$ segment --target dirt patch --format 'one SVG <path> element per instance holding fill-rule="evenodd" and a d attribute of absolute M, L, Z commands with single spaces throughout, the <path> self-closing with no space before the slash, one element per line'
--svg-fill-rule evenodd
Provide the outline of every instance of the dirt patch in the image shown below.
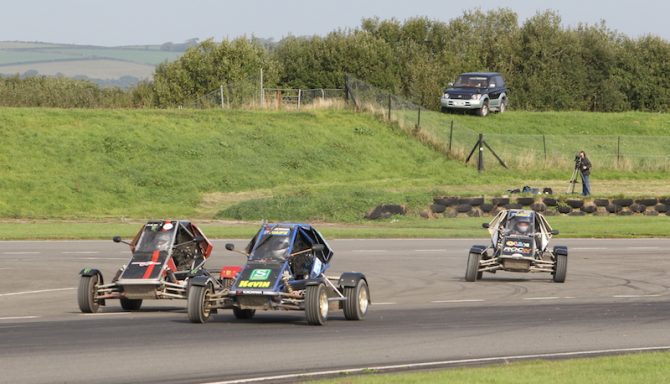
<path fill-rule="evenodd" d="M 235 204 L 245 201 L 266 198 L 271 198 L 273 195 L 271 190 L 267 189 L 259 189 L 259 190 L 236 192 L 230 192 L 226 193 L 220 192 L 213 192 L 204 194 L 200 203 L 196 210 L 196 216 L 204 218 L 213 218 L 217 212 Z"/>

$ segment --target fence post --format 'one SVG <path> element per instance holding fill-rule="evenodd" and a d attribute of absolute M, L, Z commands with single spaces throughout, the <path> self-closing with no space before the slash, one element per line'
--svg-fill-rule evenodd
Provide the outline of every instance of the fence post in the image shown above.
<path fill-rule="evenodd" d="M 453 129 L 454 123 L 453 119 L 451 120 L 449 136 L 448 149 L 448 154 L 451 154 L 452 146 Z"/>
<path fill-rule="evenodd" d="M 618 136 L 617 139 L 617 167 L 620 166 L 620 136 Z"/>
<path fill-rule="evenodd" d="M 260 68 L 260 97 L 259 99 L 261 108 L 265 107 L 264 106 L 264 93 L 263 74 L 263 70 L 264 69 Z"/>
<path fill-rule="evenodd" d="M 418 113 L 417 122 L 415 129 L 418 131 L 420 129 L 421 119 L 421 108 L 419 105 L 418 109 Z"/>
<path fill-rule="evenodd" d="M 220 88 L 220 92 L 221 104 L 221 108 L 224 109 L 225 107 L 224 101 L 225 103 L 224 97 L 224 93 L 223 86 L 221 83 Z"/>
<path fill-rule="evenodd" d="M 544 133 L 542 136 L 543 142 L 544 156 L 544 160 L 546 163 L 547 157 L 546 139 Z"/>
<path fill-rule="evenodd" d="M 388 97 L 388 120 L 391 121 L 391 94 L 389 94 Z"/>

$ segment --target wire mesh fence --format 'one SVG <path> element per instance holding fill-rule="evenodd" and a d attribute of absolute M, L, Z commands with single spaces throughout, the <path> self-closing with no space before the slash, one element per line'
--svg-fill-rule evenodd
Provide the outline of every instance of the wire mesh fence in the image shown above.
<path fill-rule="evenodd" d="M 630 171 L 643 170 L 670 170 L 670 136 L 594 135 L 577 135 L 571 134 L 559 135 L 484 133 L 484 140 L 504 161 L 511 168 L 521 169 L 530 167 L 559 168 L 573 167 L 576 154 L 580 150 L 588 147 L 588 155 L 594 165 L 600 169 L 613 169 Z M 452 119 L 449 115 L 427 110 L 402 98 L 352 77 L 346 77 L 346 98 L 359 110 L 368 111 L 396 124 L 401 128 L 446 154 L 451 158 L 464 161 L 477 144 L 480 133 Z"/>

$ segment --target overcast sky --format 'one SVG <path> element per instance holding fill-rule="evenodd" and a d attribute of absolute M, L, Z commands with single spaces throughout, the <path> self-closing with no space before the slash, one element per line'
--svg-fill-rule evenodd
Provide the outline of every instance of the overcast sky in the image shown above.
<path fill-rule="evenodd" d="M 670 0 L 605 1 L 601 0 L 463 0 L 459 1 L 447 0 L 370 0 L 241 0 L 235 1 L 215 0 L 3 0 L 1 4 L 0 40 L 36 41 L 110 46 L 140 44 L 157 44 L 170 41 L 177 43 L 192 38 L 206 39 L 211 37 L 217 40 L 245 35 L 278 40 L 288 35 L 323 35 L 338 28 L 357 28 L 362 18 L 377 16 L 383 19 L 395 18 L 399 20 L 420 16 L 445 21 L 461 16 L 464 10 L 478 8 L 485 10 L 506 7 L 516 12 L 522 21 L 540 11 L 552 9 L 560 14 L 565 26 L 573 26 L 580 22 L 592 24 L 604 19 L 608 27 L 635 38 L 651 33 L 670 41 Z"/>

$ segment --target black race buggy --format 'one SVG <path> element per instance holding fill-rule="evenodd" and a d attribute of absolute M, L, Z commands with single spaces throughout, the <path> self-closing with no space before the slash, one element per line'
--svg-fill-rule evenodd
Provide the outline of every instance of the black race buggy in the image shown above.
<path fill-rule="evenodd" d="M 85 268 L 81 270 L 78 292 L 78 304 L 81 311 L 87 313 L 96 313 L 101 305 L 106 305 L 106 300 L 119 298 L 121 306 L 124 310 L 139 310 L 144 299 L 186 299 L 189 278 L 200 275 L 210 275 L 203 265 L 212 252 L 212 244 L 197 226 L 185 220 L 148 221 L 129 244 L 116 235 L 112 240 L 118 243 L 123 242 L 130 246 L 132 256 L 128 263 L 119 269 L 109 283 L 105 283 L 101 271 L 94 268 Z"/>

